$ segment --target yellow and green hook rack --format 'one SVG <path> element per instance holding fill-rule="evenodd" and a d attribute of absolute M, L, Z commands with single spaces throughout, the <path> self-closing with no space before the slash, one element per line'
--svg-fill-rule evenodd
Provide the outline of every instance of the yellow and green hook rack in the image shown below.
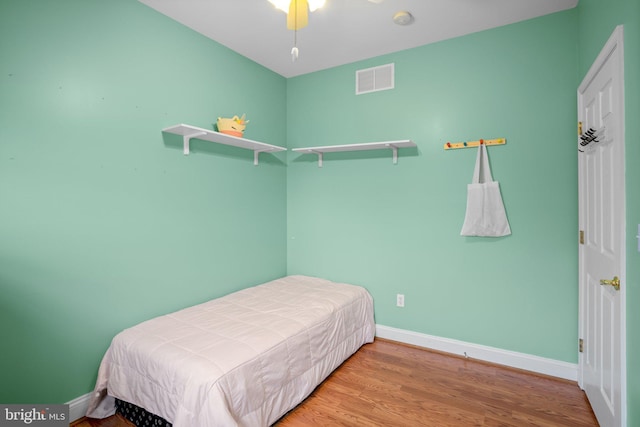
<path fill-rule="evenodd" d="M 451 143 L 453 142 L 448 142 L 443 145 L 445 150 L 453 149 L 457 149 L 477 147 L 483 144 L 487 146 L 494 145 L 502 145 L 506 144 L 506 138 L 499 138 L 497 139 L 482 139 L 475 141 L 461 142 Z"/>

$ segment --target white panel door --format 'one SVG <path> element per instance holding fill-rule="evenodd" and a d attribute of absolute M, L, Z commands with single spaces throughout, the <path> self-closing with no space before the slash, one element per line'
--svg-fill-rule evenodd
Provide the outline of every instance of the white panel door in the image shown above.
<path fill-rule="evenodd" d="M 583 351 L 580 358 L 580 380 L 601 426 L 622 427 L 626 417 L 625 368 L 625 323 L 624 302 L 625 252 L 624 127 L 622 27 L 618 27 L 585 78 L 578 91 L 579 118 L 584 133 L 590 129 L 603 132 L 597 140 L 579 148 L 579 183 L 580 229 L 584 231 L 583 243 L 579 246 L 580 258 L 580 335 L 583 340 Z"/>

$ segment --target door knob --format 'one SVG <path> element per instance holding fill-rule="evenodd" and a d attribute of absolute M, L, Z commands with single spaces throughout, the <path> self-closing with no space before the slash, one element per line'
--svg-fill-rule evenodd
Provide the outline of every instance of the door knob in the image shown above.
<path fill-rule="evenodd" d="M 613 276 L 615 277 L 611 280 L 607 280 L 601 279 L 600 281 L 600 285 L 609 285 L 613 286 L 614 289 L 619 291 L 620 289 L 620 281 L 618 277 L 617 276 Z"/>

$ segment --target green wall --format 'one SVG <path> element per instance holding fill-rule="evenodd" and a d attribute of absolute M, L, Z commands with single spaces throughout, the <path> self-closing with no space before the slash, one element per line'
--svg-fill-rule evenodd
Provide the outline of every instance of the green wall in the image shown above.
<path fill-rule="evenodd" d="M 640 134 L 640 87 L 639 83 L 640 71 L 640 3 L 636 0 L 612 0 L 605 2 L 593 0 L 581 0 L 578 7 L 579 25 L 579 72 L 580 80 L 585 76 L 591 65 L 617 25 L 624 24 L 625 97 L 626 173 L 627 259 L 626 283 L 627 313 L 627 356 L 628 426 L 640 425 L 640 371 L 640 313 L 637 309 L 640 305 L 640 257 L 636 235 L 637 227 L 640 222 L 640 199 L 638 195 L 640 188 L 640 170 L 637 166 L 637 161 L 640 157 L 640 146 L 637 142 L 636 135 Z"/>
<path fill-rule="evenodd" d="M 3 0 L 0 4 L 0 335 L 0 403 L 61 403 L 92 391 L 100 360 L 115 332 L 140 321 L 286 274 L 286 156 L 262 154 L 259 167 L 254 167 L 252 152 L 193 141 L 191 156 L 183 156 L 181 137 L 161 134 L 161 129 L 182 122 L 211 129 L 217 117 L 246 113 L 250 121 L 246 137 L 282 146 L 285 142 L 286 79 L 169 19 L 134 0 L 33 1 Z"/>
<path fill-rule="evenodd" d="M 378 324 L 576 363 L 578 305 L 577 254 L 577 160 L 575 144 L 577 69 L 577 14 L 576 9 L 287 80 L 287 142 L 292 147 L 412 139 L 419 147 L 400 151 L 399 163 L 393 166 L 390 152 L 327 154 L 321 169 L 316 166 L 314 155 L 289 154 L 288 184 L 288 271 L 361 284 L 373 294 Z M 467 183 L 471 181 L 477 150 L 443 150 L 444 142 L 497 138 L 506 137 L 507 145 L 488 148 L 494 179 L 499 180 L 513 235 L 503 238 L 476 238 L 459 236 L 465 212 Z M 395 62 L 395 89 L 358 96 L 354 95 L 355 70 Z M 406 308 L 395 307 L 396 293 L 404 293 Z"/>
<path fill-rule="evenodd" d="M 640 424 L 638 369 L 639 333 L 640 268 L 634 230 L 640 218 L 637 194 L 639 148 L 631 136 L 638 133 L 640 8 L 636 0 L 583 1 L 573 10 L 287 80 L 133 0 L 33 2 L 6 0 L 0 3 L 0 340 L 0 402 L 65 402 L 92 390 L 99 361 L 114 334 L 139 321 L 292 272 L 363 284 L 375 295 L 376 323 L 576 363 L 577 330 L 577 161 L 575 151 L 576 88 L 616 24 L 625 24 L 626 61 L 628 270 L 627 279 L 629 425 Z M 195 140 L 190 157 L 182 156 L 180 137 L 160 134 L 162 128 L 182 122 L 211 129 L 216 117 L 245 113 L 250 120 L 246 137 L 292 148 L 408 138 L 417 142 L 417 149 L 402 149 L 396 166 L 387 151 L 329 154 L 320 170 L 314 156 L 292 153 L 261 156 L 259 167 L 252 166 L 252 153 Z M 507 145 L 489 148 L 494 178 L 499 181 L 514 235 L 497 239 L 459 237 L 476 150 L 442 150 L 444 142 L 506 137 Z M 395 62 L 395 90 L 354 96 L 354 70 Z M 395 293 L 405 293 L 406 308 L 395 308 Z"/>

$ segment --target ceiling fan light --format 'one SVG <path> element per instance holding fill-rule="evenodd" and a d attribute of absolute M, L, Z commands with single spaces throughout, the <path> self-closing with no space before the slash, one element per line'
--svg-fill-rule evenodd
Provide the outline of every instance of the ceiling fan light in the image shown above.
<path fill-rule="evenodd" d="M 292 0 L 270 0 L 268 1 L 278 9 L 288 14 Z M 308 2 L 310 11 L 312 12 L 320 8 L 325 4 L 326 0 L 309 0 Z"/>
<path fill-rule="evenodd" d="M 286 13 L 288 13 L 291 0 L 269 0 L 269 2 L 275 6 L 278 9 Z"/>
<path fill-rule="evenodd" d="M 308 25 L 308 0 L 291 0 L 291 2 L 287 16 L 287 28 L 291 30 L 298 30 L 303 28 Z"/>
<path fill-rule="evenodd" d="M 311 11 L 312 12 L 324 6 L 326 0 L 308 0 L 310 12 Z"/>

